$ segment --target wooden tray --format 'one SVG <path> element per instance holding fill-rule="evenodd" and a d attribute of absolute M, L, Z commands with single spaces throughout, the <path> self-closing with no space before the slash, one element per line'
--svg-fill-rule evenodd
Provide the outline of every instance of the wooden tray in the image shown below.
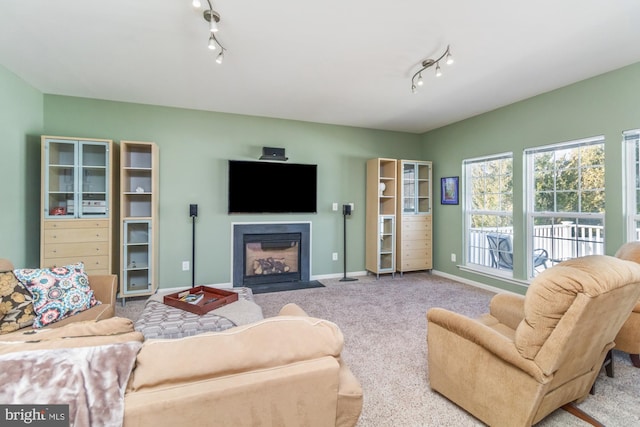
<path fill-rule="evenodd" d="M 204 286 L 197 286 L 188 290 L 178 292 L 164 296 L 164 304 L 200 315 L 205 314 L 210 311 L 238 300 L 238 293 L 231 291 Z M 180 297 L 186 292 L 191 294 L 202 293 L 205 295 L 198 303 L 194 304 L 180 300 Z"/>

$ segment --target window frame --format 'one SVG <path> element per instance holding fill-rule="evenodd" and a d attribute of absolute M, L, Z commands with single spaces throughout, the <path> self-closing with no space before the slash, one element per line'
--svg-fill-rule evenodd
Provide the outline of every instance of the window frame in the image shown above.
<path fill-rule="evenodd" d="M 464 226 L 463 241 L 464 248 L 463 255 L 463 264 L 467 269 L 479 271 L 487 274 L 509 278 L 513 278 L 513 270 L 504 269 L 497 266 L 491 266 L 491 258 L 486 237 L 487 232 L 481 231 L 484 236 L 474 239 L 472 237 L 472 219 L 473 215 L 496 216 L 496 224 L 505 220 L 511 224 L 511 237 L 513 233 L 513 221 L 514 217 L 513 202 L 513 169 L 514 155 L 512 151 L 465 159 L 462 163 L 462 204 L 463 210 L 462 214 Z M 474 196 L 471 172 L 471 166 L 498 160 L 509 160 L 511 164 L 511 185 L 510 192 L 496 194 L 507 194 L 511 201 L 511 211 L 485 209 L 473 209 L 473 202 Z M 495 232 L 500 232 L 500 228 L 497 224 Z M 473 262 L 480 256 L 479 262 Z M 471 256 L 473 251 L 476 256 Z"/>
<path fill-rule="evenodd" d="M 640 240 L 640 209 L 638 205 L 638 195 L 640 191 L 640 129 L 635 129 L 622 132 L 622 136 L 624 159 L 624 174 L 623 179 L 624 193 L 624 203 L 625 229 L 626 241 L 628 242 Z"/>
<path fill-rule="evenodd" d="M 603 135 L 546 145 L 523 150 L 523 158 L 525 181 L 525 198 L 524 207 L 526 227 L 526 270 L 528 279 L 532 279 L 538 273 L 533 265 L 535 243 L 545 239 L 550 240 L 550 247 L 545 248 L 549 253 L 549 259 L 548 267 L 569 258 L 557 256 L 560 251 L 556 249 L 562 241 L 569 242 L 570 249 L 576 252 L 576 256 L 582 256 L 590 253 L 581 253 L 582 248 L 597 244 L 599 249 L 591 253 L 604 253 L 605 245 L 605 215 L 604 204 L 601 212 L 582 212 L 583 197 L 587 190 L 581 189 L 583 166 L 581 156 L 576 168 L 578 172 L 577 187 L 575 191 L 578 195 L 578 211 L 563 211 L 557 210 L 558 195 L 564 191 L 557 188 L 558 162 L 554 162 L 553 170 L 554 174 L 554 186 L 553 190 L 554 210 L 550 211 L 536 211 L 536 197 L 538 193 L 534 187 L 536 182 L 535 167 L 535 155 L 542 153 L 556 153 L 560 151 L 577 149 L 597 145 L 602 145 L 603 157 L 605 153 L 605 139 Z M 602 224 L 596 230 L 601 229 L 602 242 L 596 242 L 584 239 L 581 233 L 585 230 L 579 225 L 581 221 L 598 221 Z M 535 237 L 536 218 L 549 219 L 551 222 L 551 238 Z M 558 224 L 553 220 L 563 218 L 575 219 L 574 224 L 571 229 L 569 238 L 557 237 L 553 228 L 559 229 L 562 234 L 563 227 L 566 231 L 569 224 Z M 601 166 L 602 170 L 602 186 L 601 191 L 605 191 L 604 171 L 605 163 L 603 158 Z M 575 241 L 575 249 L 572 247 Z M 538 246 L 548 246 L 538 244 Z"/>

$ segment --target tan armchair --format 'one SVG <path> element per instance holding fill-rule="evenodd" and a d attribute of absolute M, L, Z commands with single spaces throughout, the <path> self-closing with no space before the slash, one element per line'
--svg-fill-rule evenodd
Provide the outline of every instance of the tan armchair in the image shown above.
<path fill-rule="evenodd" d="M 615 339 L 615 348 L 629 354 L 632 364 L 640 369 L 640 301 L 637 301 L 628 319 L 623 325 Z M 622 259 L 633 261 L 640 264 L 640 242 L 630 242 L 620 247 L 615 256 Z"/>
<path fill-rule="evenodd" d="M 58 328 L 71 323 L 85 321 L 93 320 L 97 321 L 113 317 L 115 314 L 115 309 L 118 281 L 117 275 L 111 274 L 106 275 L 88 275 L 89 285 L 93 291 L 95 298 L 102 303 L 82 312 L 46 326 L 44 328 Z M 14 269 L 13 263 L 9 259 L 0 258 L 0 272 L 5 271 L 9 271 Z M 19 330 L 11 333 L 24 333 L 24 330 Z M 30 327 L 27 331 L 31 330 Z"/>
<path fill-rule="evenodd" d="M 431 387 L 485 423 L 494 426 L 531 426 L 558 408 L 586 398 L 603 364 L 606 354 L 614 345 L 614 339 L 640 296 L 640 265 L 613 257 L 598 255 L 569 260 L 544 271 L 533 280 L 524 297 L 508 294 L 495 295 L 490 304 L 490 313 L 475 320 L 440 308 L 429 309 L 427 334 L 429 379 Z"/>

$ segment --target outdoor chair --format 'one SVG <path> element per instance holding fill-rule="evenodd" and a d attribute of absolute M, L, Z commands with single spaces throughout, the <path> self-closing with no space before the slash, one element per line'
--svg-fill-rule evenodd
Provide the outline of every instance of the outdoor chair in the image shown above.
<path fill-rule="evenodd" d="M 486 235 L 489 245 L 491 261 L 491 266 L 494 268 L 513 270 L 513 258 L 511 236 L 506 234 L 490 233 Z M 534 269 L 541 267 L 547 268 L 546 262 L 549 258 L 548 253 L 545 249 L 539 248 L 541 249 L 534 249 L 533 258 L 533 263 Z"/>

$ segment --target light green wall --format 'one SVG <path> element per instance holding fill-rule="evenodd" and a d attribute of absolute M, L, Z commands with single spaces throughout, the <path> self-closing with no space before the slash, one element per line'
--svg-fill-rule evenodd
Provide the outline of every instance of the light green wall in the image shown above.
<path fill-rule="evenodd" d="M 440 201 L 440 177 L 453 176 L 462 176 L 462 159 L 512 151 L 514 156 L 514 255 L 516 267 L 513 276 L 524 280 L 525 274 L 523 267 L 524 247 L 523 238 L 525 231 L 523 212 L 523 192 L 518 190 L 524 188 L 522 157 L 524 148 L 533 147 L 598 135 L 605 135 L 606 175 L 606 254 L 613 254 L 625 240 L 623 209 L 622 145 L 621 134 L 624 130 L 640 128 L 640 104 L 637 97 L 640 92 L 640 63 L 633 65 L 538 96 L 426 133 L 423 137 L 424 145 L 421 157 L 434 160 L 435 200 Z M 435 203 L 434 208 L 434 268 L 441 271 L 507 289 L 519 289 L 513 286 L 459 270 L 450 259 L 450 253 L 456 253 L 460 262 L 463 251 L 462 245 L 463 233 L 462 205 L 454 206 Z"/>
<path fill-rule="evenodd" d="M 0 193 L 0 257 L 11 259 L 17 266 L 37 264 L 39 257 L 39 216 L 40 196 L 39 137 L 43 124 L 43 95 L 6 68 L 0 66 L 0 185 L 2 189 Z"/>
<path fill-rule="evenodd" d="M 312 275 L 340 274 L 343 270 L 343 216 L 331 210 L 332 203 L 355 203 L 354 215 L 348 222 L 348 271 L 364 271 L 365 185 L 366 160 L 373 157 L 417 158 L 421 150 L 421 137 L 417 135 L 238 115 L 49 95 L 44 96 L 45 133 L 50 135 L 107 138 L 115 141 L 128 140 L 154 141 L 158 144 L 160 156 L 160 287 L 170 287 L 191 283 L 191 272 L 181 271 L 182 260 L 191 260 L 191 242 L 192 228 L 188 204 L 199 204 L 199 214 L 196 224 L 196 283 L 226 283 L 231 281 L 231 223 L 265 221 L 312 221 Z M 227 159 L 258 160 L 263 146 L 284 147 L 291 163 L 312 163 L 318 165 L 318 213 L 313 215 L 227 215 Z M 293 198 L 299 190 L 294 182 L 284 182 L 275 191 L 289 192 Z M 332 261 L 331 252 L 339 252 L 339 261 Z M 257 191 L 261 191 L 259 177 L 255 177 Z"/>
<path fill-rule="evenodd" d="M 434 269 L 505 289 L 522 290 L 516 286 L 461 271 L 449 260 L 452 252 L 462 257 L 462 225 L 461 206 L 439 205 L 439 177 L 461 175 L 462 159 L 508 151 L 514 151 L 515 188 L 523 188 L 521 157 L 524 148 L 603 134 L 606 139 L 606 183 L 608 188 L 606 206 L 606 252 L 613 253 L 624 240 L 622 202 L 621 131 L 640 127 L 640 107 L 636 100 L 640 87 L 640 63 L 508 106 L 422 135 L 417 135 L 292 121 L 41 94 L 12 73 L 0 66 L 0 135 L 3 143 L 0 170 L 3 187 L 0 256 L 11 258 L 17 265 L 36 266 L 39 258 L 39 134 L 154 141 L 160 146 L 160 286 L 169 287 L 191 282 L 191 272 L 181 272 L 181 262 L 191 258 L 191 223 L 187 208 L 190 203 L 199 203 L 200 210 L 196 228 L 196 280 L 200 283 L 224 283 L 230 281 L 230 235 L 232 222 L 253 221 L 313 221 L 312 275 L 340 274 L 342 270 L 342 215 L 330 210 L 331 203 L 355 202 L 356 209 L 348 224 L 348 271 L 364 271 L 364 214 L 365 160 L 374 157 L 425 159 L 434 161 Z M 226 160 L 231 159 L 258 159 L 263 146 L 285 147 L 291 162 L 319 164 L 319 213 L 315 215 L 256 215 L 230 216 L 226 214 Z M 524 235 L 521 192 L 515 191 L 516 237 Z M 515 245 L 516 262 L 522 264 L 523 244 Z M 514 276 L 524 279 L 524 271 L 518 266 Z M 331 261 L 331 252 L 340 253 L 340 261 Z M 282 190 L 296 192 L 295 188 L 284 185 Z"/>

